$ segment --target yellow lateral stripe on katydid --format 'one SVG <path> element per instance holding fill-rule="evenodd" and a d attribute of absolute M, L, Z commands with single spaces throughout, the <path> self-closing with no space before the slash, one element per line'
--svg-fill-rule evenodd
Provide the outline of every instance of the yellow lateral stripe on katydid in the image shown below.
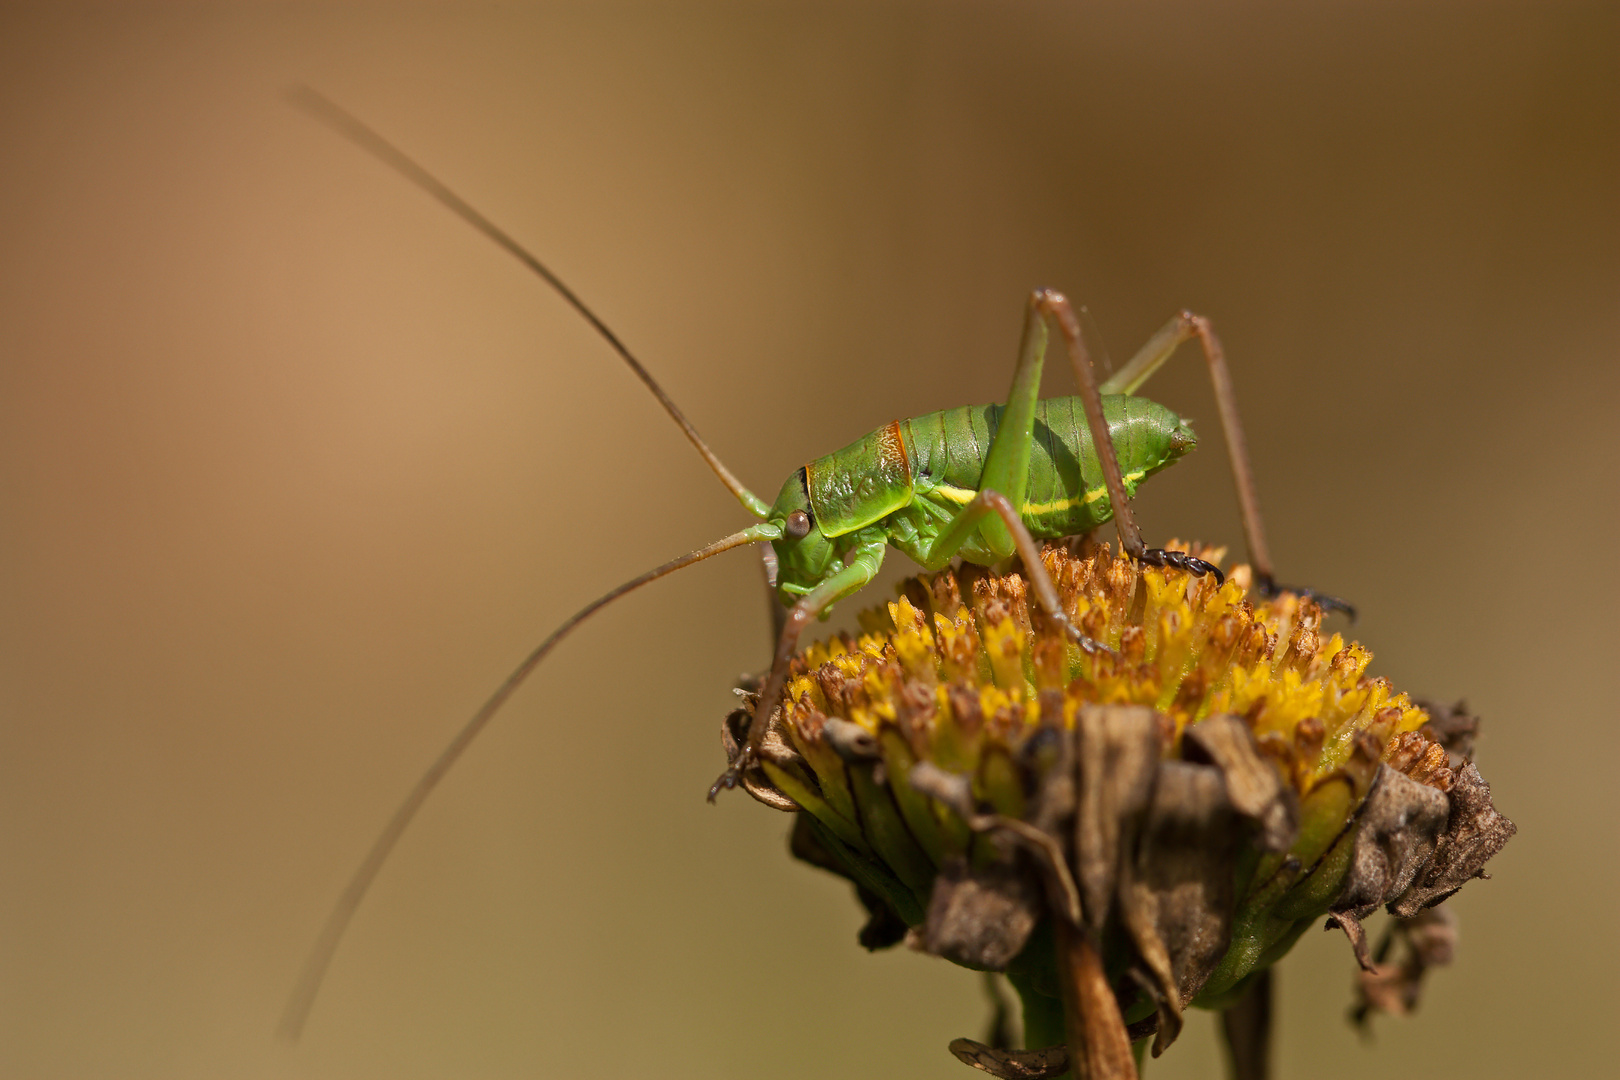
<path fill-rule="evenodd" d="M 1100 486 L 1076 494 L 1065 499 L 1044 503 L 1025 503 L 1022 509 L 1026 515 L 1048 514 L 1082 505 L 1089 505 L 1107 496 L 1106 487 Z M 932 492 L 964 506 L 979 493 L 975 491 L 939 484 Z M 1146 476 L 1145 470 L 1134 470 L 1123 475 L 1124 482 L 1134 485 Z"/>

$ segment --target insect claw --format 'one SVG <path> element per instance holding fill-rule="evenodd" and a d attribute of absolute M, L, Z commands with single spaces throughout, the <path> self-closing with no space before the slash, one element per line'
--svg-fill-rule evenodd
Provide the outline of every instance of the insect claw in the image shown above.
<path fill-rule="evenodd" d="M 1337 611 L 1345 615 L 1349 623 L 1354 624 L 1357 620 L 1357 609 L 1350 603 L 1340 598 L 1317 592 L 1307 588 L 1295 590 L 1301 596 L 1312 600 L 1326 613 Z"/>
<path fill-rule="evenodd" d="M 1215 564 L 1194 557 L 1184 552 L 1150 548 L 1144 550 L 1138 558 L 1143 564 L 1179 569 L 1199 577 L 1214 574 L 1218 588 L 1225 584 L 1225 574 Z"/>
<path fill-rule="evenodd" d="M 753 763 L 753 752 L 745 746 L 736 759 L 722 773 L 708 791 L 707 800 L 710 804 L 716 803 L 720 791 L 736 788 L 742 781 L 742 775 Z"/>
<path fill-rule="evenodd" d="M 1292 593 L 1316 603 L 1325 614 L 1337 611 L 1345 615 L 1352 625 L 1357 621 L 1357 610 L 1354 605 L 1340 598 L 1305 587 L 1300 587 L 1278 584 L 1272 576 L 1267 575 L 1256 582 L 1257 592 L 1268 598 L 1272 598 L 1284 592 Z"/>
<path fill-rule="evenodd" d="M 1186 569 L 1198 576 L 1203 576 L 1210 573 L 1215 577 L 1217 588 L 1224 586 L 1225 580 L 1225 574 L 1214 564 L 1194 558 L 1189 557 L 1186 561 Z"/>
<path fill-rule="evenodd" d="M 1065 620 L 1064 627 L 1066 632 L 1083 651 L 1092 656 L 1104 654 L 1117 655 L 1115 651 L 1102 643 L 1086 635 L 1071 623 Z"/>
<path fill-rule="evenodd" d="M 737 780 L 729 767 L 711 786 L 707 794 L 707 803 L 716 804 L 719 793 L 723 790 L 731 789 L 736 786 Z"/>

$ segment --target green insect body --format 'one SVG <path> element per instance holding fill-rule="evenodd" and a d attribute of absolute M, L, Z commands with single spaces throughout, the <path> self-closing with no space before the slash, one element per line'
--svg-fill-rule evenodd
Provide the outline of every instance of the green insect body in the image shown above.
<path fill-rule="evenodd" d="M 939 539 L 979 491 L 989 449 L 995 443 L 1004 409 L 1000 404 L 958 407 L 887 425 L 843 448 L 807 464 L 785 482 L 767 520 L 784 523 L 796 509 L 807 512 L 811 530 L 800 539 L 787 535 L 772 542 L 779 561 L 778 591 L 788 605 L 822 582 L 850 551 L 880 542 L 901 551 L 929 571 L 941 569 L 952 556 L 936 554 Z M 1033 538 L 1048 539 L 1084 533 L 1108 521 L 1114 515 L 1102 468 L 1078 396 L 1040 400 L 1034 407 L 1026 490 L 1018 513 Z M 1196 439 L 1188 422 L 1160 404 L 1141 397 L 1111 394 L 1101 400 L 1127 495 L 1133 495 L 1139 482 L 1193 449 Z M 1009 552 L 992 548 L 982 533 L 974 533 L 953 554 L 984 566 L 1006 559 Z"/>

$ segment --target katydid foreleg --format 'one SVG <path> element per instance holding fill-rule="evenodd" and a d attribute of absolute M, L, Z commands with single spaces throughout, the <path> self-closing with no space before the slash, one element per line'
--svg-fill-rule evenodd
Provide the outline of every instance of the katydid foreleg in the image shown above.
<path fill-rule="evenodd" d="M 736 787 L 745 772 L 758 762 L 760 747 L 782 691 L 803 630 L 836 602 L 863 588 L 875 578 L 883 562 L 888 538 L 878 526 L 858 532 L 846 565 L 820 583 L 787 610 L 778 638 L 772 666 L 761 690 L 744 744 L 738 755 L 710 788 L 707 799 L 713 803 L 721 790 Z"/>

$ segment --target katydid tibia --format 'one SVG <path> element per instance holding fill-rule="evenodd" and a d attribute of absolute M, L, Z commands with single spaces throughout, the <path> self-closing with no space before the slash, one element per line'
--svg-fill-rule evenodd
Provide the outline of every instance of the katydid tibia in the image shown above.
<path fill-rule="evenodd" d="M 1071 623 L 1040 560 L 1037 541 L 1084 533 L 1114 519 L 1123 551 L 1139 562 L 1222 578 L 1216 566 L 1183 553 L 1146 547 L 1128 501 L 1140 480 L 1176 461 L 1196 444 L 1189 425 L 1165 407 L 1132 394 L 1184 343 L 1197 338 L 1210 371 L 1236 486 L 1253 577 L 1261 592 L 1277 592 L 1222 346 L 1206 318 L 1179 312 L 1120 371 L 1098 384 L 1072 307 L 1060 293 L 1043 289 L 1030 295 L 1011 389 L 1006 404 L 963 407 L 888 424 L 841 450 L 808 463 L 787 479 L 773 505 L 751 492 L 726 468 L 652 376 L 610 329 L 544 264 L 420 166 L 341 108 L 313 91 L 299 88 L 293 100 L 430 194 L 533 271 L 589 322 L 644 382 L 715 473 L 758 523 L 643 574 L 605 594 L 570 617 L 525 658 L 457 733 L 399 806 L 335 905 L 308 959 L 280 1024 L 284 1037 L 297 1038 L 345 928 L 386 858 L 428 795 L 511 695 L 566 635 L 596 610 L 649 582 L 732 548 L 765 543 L 767 573 L 780 604 L 774 659 L 758 701 L 777 701 L 803 628 L 873 580 L 891 546 L 933 571 L 958 558 L 988 566 L 1019 555 L 1038 604 L 1083 650 L 1105 650 Z M 1077 396 L 1042 400 L 1038 396 L 1050 322 L 1058 327 L 1080 392 Z M 711 801 L 753 765 L 772 710 L 758 708 L 741 751 L 708 792 Z M 1354 614 L 1343 602 L 1317 595 L 1322 607 Z"/>

